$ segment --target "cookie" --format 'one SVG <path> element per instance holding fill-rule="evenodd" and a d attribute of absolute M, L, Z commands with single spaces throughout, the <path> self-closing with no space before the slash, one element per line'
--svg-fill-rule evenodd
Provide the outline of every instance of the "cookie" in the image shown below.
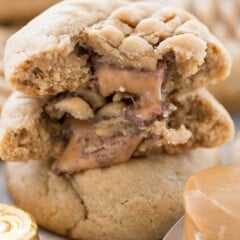
<path fill-rule="evenodd" d="M 130 161 L 124 164 L 103 169 L 96 169 L 69 176 L 57 176 L 51 173 L 51 161 L 30 161 L 22 163 L 7 163 L 6 171 L 9 189 L 13 198 L 20 207 L 29 212 L 36 218 L 39 224 L 45 228 L 69 238 L 86 240 L 90 239 L 101 240 L 146 240 L 153 240 L 160 239 L 183 214 L 182 201 L 182 190 L 187 179 L 193 174 L 205 168 L 216 165 L 219 159 L 219 154 L 217 150 L 210 150 L 201 149 L 176 156 L 164 155 L 154 156 Z"/>
<path fill-rule="evenodd" d="M 0 23 L 12 23 L 23 22 L 27 21 L 31 19 L 52 5 L 60 1 L 61 0 L 43 0 L 39 1 L 25 0 L 13 0 L 9 1 L 5 0 L 0 0 L 0 7 L 1 5 L 0 12 Z"/>
<path fill-rule="evenodd" d="M 54 171 L 59 174 L 79 172 L 88 169 L 113 165 L 128 161 L 132 157 L 142 157 L 157 153 L 165 153 L 174 154 L 200 147 L 216 147 L 231 139 L 233 131 L 232 121 L 224 109 L 204 90 L 199 89 L 228 75 L 231 63 L 229 56 L 219 41 L 196 19 L 184 10 L 174 7 L 163 7 L 157 3 L 149 2 L 133 3 L 115 0 L 96 1 L 70 0 L 58 4 L 35 19 L 10 38 L 7 44 L 5 57 L 6 77 L 12 87 L 26 95 L 16 93 L 10 98 L 3 111 L 0 150 L 1 158 L 7 161 L 24 161 L 28 159 L 47 160 L 51 158 L 57 160 Z M 48 24 L 42 24 L 48 19 Z"/>
<path fill-rule="evenodd" d="M 34 96 L 45 96 L 54 95 L 66 91 L 74 91 L 84 88 L 89 88 L 96 76 L 103 73 L 103 66 L 113 66 L 111 73 L 115 76 L 122 70 L 136 70 L 130 73 L 142 74 L 142 78 L 147 77 L 144 73 L 161 74 L 159 70 L 164 71 L 165 80 L 161 90 L 167 95 L 173 92 L 188 92 L 192 90 L 226 78 L 230 71 L 230 58 L 222 45 L 194 16 L 176 7 L 164 7 L 153 2 L 147 2 L 131 3 L 118 0 L 91 1 L 81 0 L 70 0 L 61 2 L 40 15 L 11 37 L 6 45 L 5 66 L 6 79 L 15 90 Z"/>
<path fill-rule="evenodd" d="M 170 114 L 166 111 L 167 119 L 160 119 L 150 123 L 145 123 L 139 120 L 134 122 L 131 118 L 126 118 L 126 113 L 132 109 L 132 105 L 128 105 L 123 101 L 118 101 L 106 104 L 106 100 L 95 93 L 86 91 L 76 93 L 60 95 L 50 98 L 34 98 L 18 93 L 14 93 L 5 104 L 2 112 L 1 125 L 0 154 L 2 159 L 8 161 L 24 161 L 28 159 L 37 159 L 41 160 L 56 159 L 54 170 L 57 174 L 79 172 L 88 169 L 113 165 L 127 161 L 132 157 L 139 157 L 146 156 L 156 153 L 165 153 L 174 154 L 200 147 L 213 147 L 221 145 L 230 139 L 233 133 L 233 124 L 228 114 L 220 104 L 204 89 L 189 95 L 180 96 L 174 100 L 174 111 Z M 103 106 L 98 110 L 94 110 L 94 106 L 102 102 Z"/>

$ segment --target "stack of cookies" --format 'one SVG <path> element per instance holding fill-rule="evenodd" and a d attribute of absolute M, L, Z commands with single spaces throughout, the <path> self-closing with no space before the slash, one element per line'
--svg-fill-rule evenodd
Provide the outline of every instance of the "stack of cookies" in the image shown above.
<path fill-rule="evenodd" d="M 146 2 L 132 3 L 120 0 L 67 0 L 56 5 L 34 19 L 9 39 L 5 50 L 5 77 L 15 91 L 8 100 L 3 109 L 1 122 L 0 153 L 1 158 L 8 162 L 6 170 L 10 192 L 18 205 L 32 214 L 40 225 L 54 232 L 73 239 L 120 240 L 159 240 L 177 219 L 183 214 L 181 194 L 186 179 L 195 172 L 218 163 L 219 157 L 216 148 L 231 139 L 233 134 L 233 124 L 227 112 L 204 88 L 229 76 L 231 63 L 229 55 L 219 41 L 193 16 L 180 8 L 166 7 L 154 2 Z"/>

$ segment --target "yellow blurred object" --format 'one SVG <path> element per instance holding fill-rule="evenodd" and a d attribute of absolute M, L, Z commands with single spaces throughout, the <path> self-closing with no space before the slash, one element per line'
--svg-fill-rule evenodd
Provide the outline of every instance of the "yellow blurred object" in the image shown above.
<path fill-rule="evenodd" d="M 38 233 L 38 228 L 36 223 L 32 217 L 27 213 L 20 209 L 13 206 L 8 205 L 0 204 L 0 240 L 39 240 Z"/>

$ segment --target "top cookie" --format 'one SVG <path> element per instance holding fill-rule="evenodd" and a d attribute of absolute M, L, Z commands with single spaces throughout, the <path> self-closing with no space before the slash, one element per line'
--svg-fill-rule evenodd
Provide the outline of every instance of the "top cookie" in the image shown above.
<path fill-rule="evenodd" d="M 151 73 L 160 68 L 164 69 L 165 78 L 161 91 L 167 95 L 178 92 L 187 92 L 224 78 L 228 75 L 230 67 L 230 59 L 224 48 L 215 37 L 211 35 L 207 28 L 189 13 L 175 7 L 164 7 L 154 2 L 131 3 L 118 0 L 92 1 L 82 0 L 71 0 L 60 3 L 48 10 L 32 21 L 17 33 L 8 41 L 5 54 L 5 70 L 6 78 L 13 88 L 29 95 L 38 96 L 52 95 L 67 91 L 73 91 L 83 88 L 91 88 L 96 77 L 99 65 L 104 64 L 112 65 L 118 69 L 134 69 L 139 73 Z"/>
<path fill-rule="evenodd" d="M 3 23 L 24 22 L 29 20 L 37 15 L 47 8 L 56 3 L 60 1 L 61 0 L 42 0 L 38 1 L 28 0 L 10 0 L 12 1 L 4 0 L 0 0 L 0 22 Z"/>

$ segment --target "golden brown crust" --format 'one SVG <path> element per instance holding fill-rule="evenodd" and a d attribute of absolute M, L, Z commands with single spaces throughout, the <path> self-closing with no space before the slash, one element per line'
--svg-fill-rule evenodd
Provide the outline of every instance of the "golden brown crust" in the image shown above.
<path fill-rule="evenodd" d="M 50 230 L 70 238 L 88 240 L 94 239 L 97 240 L 120 240 L 124 239 L 131 240 L 143 239 L 154 240 L 162 237 L 183 213 L 182 204 L 182 192 L 185 182 L 189 176 L 203 169 L 217 164 L 219 159 L 219 152 L 215 150 L 207 150 L 202 149 L 176 156 L 161 155 L 137 160 L 130 161 L 124 164 L 103 169 L 90 170 L 80 174 L 76 174 L 70 177 L 58 177 L 50 172 L 51 163 L 48 161 L 31 161 L 24 163 L 8 163 L 6 170 L 9 188 L 14 199 L 19 206 L 28 211 L 35 216 L 40 225 Z"/>
<path fill-rule="evenodd" d="M 133 67 L 139 69 L 151 70 L 156 69 L 158 63 L 162 61 L 168 61 L 169 54 L 173 55 L 174 63 L 171 67 L 171 73 L 164 87 L 166 92 L 177 91 L 186 91 L 223 79 L 229 74 L 230 66 L 230 58 L 221 44 L 209 33 L 208 29 L 199 22 L 191 15 L 183 10 L 177 8 L 163 7 L 153 2 L 141 3 L 128 3 L 116 0 L 95 1 L 77 0 L 71 0 L 59 4 L 47 11 L 31 22 L 16 34 L 8 41 L 5 58 L 6 70 L 6 78 L 14 88 L 30 95 L 51 95 L 68 90 L 73 91 L 87 86 L 89 80 L 93 77 L 91 71 L 92 67 L 88 60 L 90 55 L 96 53 L 101 56 L 101 61 L 113 63 L 123 67 Z M 48 24 L 43 24 L 45 19 L 49 19 Z M 59 16 L 54 19 L 50 16 Z M 45 26 L 39 28 L 40 24 Z"/>

